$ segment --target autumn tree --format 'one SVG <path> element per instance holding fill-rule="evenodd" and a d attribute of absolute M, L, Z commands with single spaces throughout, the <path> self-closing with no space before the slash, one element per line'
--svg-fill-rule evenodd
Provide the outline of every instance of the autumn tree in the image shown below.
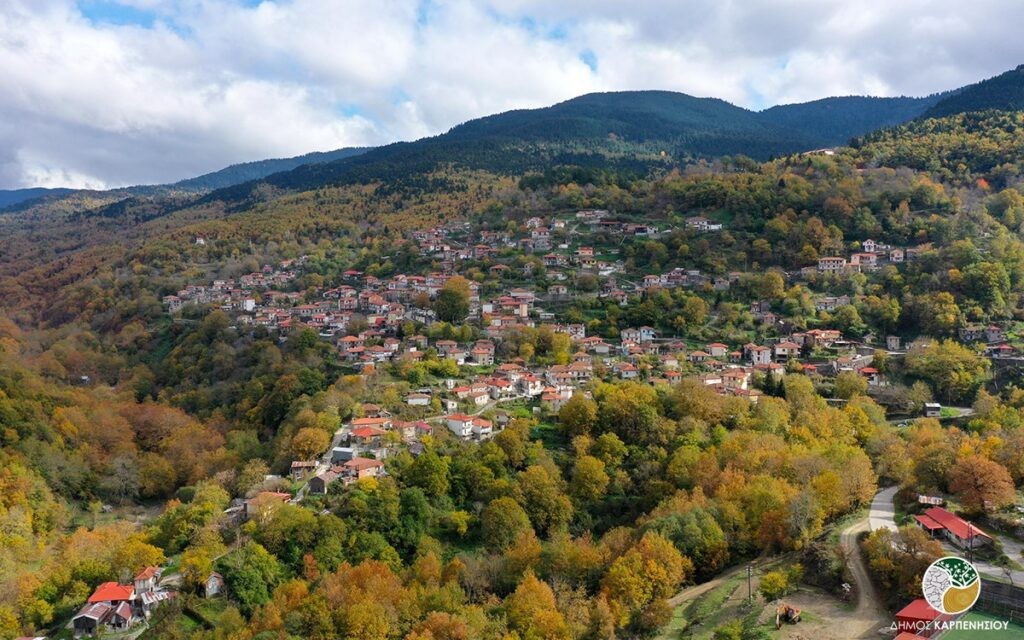
<path fill-rule="evenodd" d="M 323 429 L 316 427 L 305 427 L 298 430 L 298 431 L 292 439 L 291 448 L 296 460 L 311 460 L 322 454 L 329 446 L 331 442 L 331 437 L 329 433 Z"/>
<path fill-rule="evenodd" d="M 914 598 L 920 597 L 922 576 L 931 563 L 944 555 L 941 544 L 930 537 L 928 533 L 915 526 L 905 526 L 896 531 L 883 528 L 875 530 L 863 542 L 864 553 L 870 570 L 885 592 L 887 601 L 893 604 L 902 603 Z"/>
<path fill-rule="evenodd" d="M 588 503 L 599 499 L 605 494 L 609 481 L 609 477 L 605 470 L 605 464 L 599 459 L 589 455 L 584 455 L 577 458 L 573 468 L 569 488 L 570 494 L 580 503 Z"/>
<path fill-rule="evenodd" d="M 1014 503 L 1016 499 L 1016 491 L 1009 473 L 1004 466 L 981 455 L 969 455 L 957 461 L 950 474 L 950 490 L 957 496 L 968 511 L 975 513 L 991 513 Z"/>
<path fill-rule="evenodd" d="M 555 530 L 567 524 L 572 519 L 573 513 L 572 503 L 562 490 L 561 479 L 551 473 L 557 473 L 557 468 L 553 472 L 543 466 L 532 465 L 518 475 L 518 486 L 522 499 L 522 505 L 535 529 L 541 534 Z"/>
<path fill-rule="evenodd" d="M 566 434 L 572 437 L 589 434 L 596 425 L 597 421 L 597 404 L 580 393 L 575 393 L 562 407 L 559 411 L 559 422 Z"/>
<path fill-rule="evenodd" d="M 550 586 L 537 578 L 532 571 L 528 571 L 516 590 L 504 601 L 510 625 L 522 633 L 524 637 L 548 638 L 552 640 L 568 640 L 571 636 L 563 615 L 558 611 L 554 594 Z"/>
<path fill-rule="evenodd" d="M 613 562 L 601 582 L 603 592 L 621 628 L 632 622 L 639 622 L 645 611 L 653 608 L 662 609 L 664 600 L 673 595 L 678 586 L 692 574 L 693 563 L 678 552 L 671 542 L 656 533 L 647 532 L 636 545 Z"/>
<path fill-rule="evenodd" d="M 868 385 L 867 380 L 864 376 L 855 371 L 843 371 L 836 377 L 834 385 L 834 393 L 835 397 L 843 399 L 849 399 L 856 395 L 862 395 L 866 393 Z"/>

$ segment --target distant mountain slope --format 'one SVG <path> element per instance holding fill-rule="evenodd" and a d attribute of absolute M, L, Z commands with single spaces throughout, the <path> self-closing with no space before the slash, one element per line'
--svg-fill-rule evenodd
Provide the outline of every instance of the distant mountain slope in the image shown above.
<path fill-rule="evenodd" d="M 326 163 L 359 155 L 371 148 L 348 147 L 326 152 L 314 152 L 290 158 L 270 159 L 231 165 L 220 170 L 170 184 L 134 186 L 93 193 L 110 195 L 123 198 L 160 196 L 170 194 L 198 194 L 260 179 L 273 174 L 291 170 L 305 165 Z M 64 188 L 29 188 L 13 190 L 0 190 L 0 210 L 10 210 L 21 209 L 41 199 L 59 199 L 74 194 L 89 191 Z"/>
<path fill-rule="evenodd" d="M 0 190 L 0 210 L 24 202 L 44 197 L 49 197 L 53 196 L 57 197 L 67 195 L 75 191 L 74 189 L 60 188 L 24 188 L 26 189 Z"/>
<path fill-rule="evenodd" d="M 314 152 L 290 158 L 269 159 L 231 165 L 223 169 L 167 185 L 169 188 L 191 191 L 204 191 L 221 188 L 261 178 L 271 174 L 290 170 L 303 165 L 331 162 L 365 153 L 370 148 L 360 147 L 348 147 L 326 152 Z"/>
<path fill-rule="evenodd" d="M 884 98 L 860 96 L 832 97 L 804 103 L 774 106 L 757 114 L 763 122 L 800 131 L 804 134 L 821 142 L 821 146 L 833 146 L 844 145 L 854 137 L 861 136 L 881 128 L 899 125 L 918 117 L 930 107 L 949 95 L 949 92 L 921 98 L 905 97 Z"/>
<path fill-rule="evenodd" d="M 963 113 L 991 110 L 1002 110 L 1007 111 L 1024 110 L 1024 64 L 1014 69 L 999 75 L 965 87 L 940 101 L 926 111 L 923 116 L 927 118 L 935 118 Z"/>
<path fill-rule="evenodd" d="M 718 99 L 697 97 L 666 91 L 634 91 L 588 94 L 549 107 L 507 112 L 470 121 L 438 136 L 376 148 L 358 156 L 324 164 L 310 165 L 267 177 L 260 182 L 283 189 L 303 191 L 327 185 L 380 181 L 411 181 L 442 166 L 453 165 L 502 173 L 517 173 L 545 169 L 558 164 L 623 168 L 644 172 L 652 166 L 696 156 L 707 157 L 742 154 L 761 159 L 822 146 L 821 138 L 762 120 L 758 114 Z M 210 193 L 204 200 L 243 203 L 257 191 L 255 181 Z"/>
<path fill-rule="evenodd" d="M 742 136 L 751 144 L 763 141 L 785 147 L 791 145 L 780 138 L 782 134 L 773 124 L 760 122 L 755 113 L 716 98 L 698 98 L 686 94 L 664 91 L 627 91 L 587 94 L 546 108 L 512 111 L 471 121 L 453 128 L 446 136 L 453 139 L 487 136 L 534 140 L 602 139 L 612 136 L 635 141 L 683 139 L 687 149 L 695 153 L 707 153 L 719 144 L 733 144 L 732 138 Z"/>

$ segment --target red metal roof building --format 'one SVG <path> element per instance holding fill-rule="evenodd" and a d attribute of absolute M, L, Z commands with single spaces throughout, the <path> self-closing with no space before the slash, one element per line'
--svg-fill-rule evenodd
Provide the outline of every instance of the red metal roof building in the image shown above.
<path fill-rule="evenodd" d="M 960 548 L 979 547 L 991 542 L 991 537 L 975 525 L 961 518 L 941 507 L 928 508 L 923 514 L 914 517 L 920 526 L 934 536 L 942 536 Z"/>
<path fill-rule="evenodd" d="M 930 606 L 925 599 L 920 598 L 911 602 L 895 615 L 898 633 L 907 633 L 914 637 L 931 637 L 935 633 L 934 622 L 948 620 L 952 617 L 941 613 Z"/>

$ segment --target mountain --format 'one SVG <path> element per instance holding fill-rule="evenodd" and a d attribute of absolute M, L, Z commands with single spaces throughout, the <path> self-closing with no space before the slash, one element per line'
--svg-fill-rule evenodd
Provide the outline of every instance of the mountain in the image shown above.
<path fill-rule="evenodd" d="M 948 93 L 921 98 L 832 97 L 801 104 L 780 105 L 757 113 L 715 98 L 702 98 L 670 91 L 628 91 L 586 94 L 548 107 L 510 111 L 461 123 L 444 134 L 411 142 L 400 142 L 376 148 L 348 148 L 296 157 L 244 163 L 172 184 L 123 189 L 123 197 L 153 197 L 172 192 L 202 194 L 199 203 L 224 202 L 234 211 L 263 196 L 258 184 L 291 191 L 303 191 L 331 185 L 383 182 L 391 189 L 417 184 L 441 167 L 455 166 L 507 174 L 520 174 L 561 165 L 607 168 L 645 174 L 653 167 L 672 165 L 691 158 L 745 155 L 759 160 L 816 148 L 839 145 L 880 128 L 903 124 L 952 96 Z M 0 194 L 0 209 L 30 200 L 12 195 L 6 204 Z"/>
<path fill-rule="evenodd" d="M 742 154 L 759 159 L 833 145 L 876 128 L 910 120 L 931 104 L 927 99 L 897 98 L 833 98 L 809 106 L 791 105 L 758 113 L 715 98 L 701 98 L 669 91 L 630 91 L 588 94 L 545 108 L 516 110 L 472 120 L 438 136 L 380 147 L 355 157 L 309 166 L 262 178 L 261 183 L 283 189 L 303 191 L 323 186 L 380 181 L 384 182 L 409 181 L 446 165 L 512 174 L 545 169 L 558 164 L 607 167 L 644 173 L 654 166 L 675 163 L 691 158 Z M 254 181 L 211 193 L 203 200 L 245 203 L 258 191 Z M 842 114 L 841 121 L 830 126 L 830 116 Z"/>
<path fill-rule="evenodd" d="M 295 157 L 276 159 L 268 159 L 231 165 L 223 169 L 167 185 L 169 188 L 191 191 L 205 191 L 222 188 L 248 181 L 256 180 L 271 174 L 290 170 L 303 165 L 331 162 L 365 153 L 370 148 L 360 147 L 348 147 L 326 152 L 314 152 Z"/>
<path fill-rule="evenodd" d="M 963 113 L 991 110 L 1013 111 L 1024 110 L 1024 64 L 1014 69 L 999 75 L 965 87 L 940 101 L 923 113 L 924 118 L 936 118 Z"/>
<path fill-rule="evenodd" d="M 777 153 L 802 145 L 840 145 L 855 137 L 883 127 L 904 123 L 918 116 L 948 94 L 937 94 L 923 98 L 900 97 L 888 98 L 858 96 L 832 97 L 804 103 L 777 106 L 760 112 L 753 112 L 718 99 L 693 97 L 685 94 L 661 91 L 640 91 L 590 94 L 543 109 L 514 111 L 472 121 L 451 130 L 450 136 L 499 135 L 529 139 L 565 139 L 602 136 L 609 131 L 632 139 L 670 139 L 682 135 L 691 137 L 690 144 L 695 152 L 700 152 L 714 146 L 735 144 L 730 138 L 744 136 L 739 144 L 747 149 L 746 155 L 760 155 L 758 146 L 765 143 L 775 146 L 772 152 Z M 778 140 L 780 135 L 791 136 L 786 141 Z"/>
<path fill-rule="evenodd" d="M 860 96 L 831 97 L 804 103 L 781 105 L 769 108 L 757 114 L 762 121 L 776 126 L 794 129 L 821 142 L 821 146 L 834 146 L 846 144 L 850 140 L 881 128 L 899 125 L 914 119 L 951 93 L 946 92 L 921 98 L 907 97 L 884 98 Z"/>
<path fill-rule="evenodd" d="M 67 195 L 75 191 L 74 189 L 62 188 L 24 188 L 26 189 L 0 190 L 0 209 L 2 209 L 25 202 L 45 197 L 58 197 Z"/>
<path fill-rule="evenodd" d="M 294 157 L 262 160 L 231 165 L 220 170 L 173 183 L 156 185 L 144 185 L 115 189 L 100 193 L 126 198 L 159 196 L 171 193 L 178 194 L 184 193 L 200 194 L 263 178 L 276 173 L 285 172 L 305 165 L 325 163 L 356 156 L 370 149 L 365 147 L 347 147 L 327 152 L 314 152 Z M 0 190 L 0 210 L 25 207 L 41 199 L 58 199 L 77 193 L 86 193 L 90 191 L 65 188 L 28 188 L 12 190 Z"/>
<path fill-rule="evenodd" d="M 757 146 L 765 142 L 774 147 L 791 147 L 794 143 L 783 140 L 784 133 L 774 125 L 760 122 L 755 113 L 716 98 L 698 98 L 686 94 L 664 91 L 629 91 L 587 94 L 546 108 L 512 111 L 471 121 L 453 128 L 446 136 L 452 139 L 495 137 L 524 140 L 566 140 L 618 138 L 638 142 L 657 140 L 680 140 L 687 151 L 696 154 L 713 153 L 722 146 Z"/>

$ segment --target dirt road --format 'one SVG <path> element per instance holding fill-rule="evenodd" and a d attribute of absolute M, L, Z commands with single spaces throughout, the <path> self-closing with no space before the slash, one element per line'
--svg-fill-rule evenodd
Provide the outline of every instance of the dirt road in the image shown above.
<path fill-rule="evenodd" d="M 837 635 L 836 638 L 878 638 L 878 628 L 891 624 L 892 618 L 882 605 L 878 594 L 870 579 L 867 567 L 857 542 L 857 536 L 863 531 L 868 531 L 872 523 L 872 515 L 879 516 L 884 510 L 884 502 L 891 504 L 891 498 L 884 494 L 891 490 L 884 490 L 875 497 L 869 515 L 854 523 L 840 533 L 840 543 L 847 552 L 850 561 L 851 573 L 856 584 L 858 597 L 856 608 L 844 622 L 843 635 Z M 875 502 L 879 502 L 879 511 L 875 509 Z"/>

